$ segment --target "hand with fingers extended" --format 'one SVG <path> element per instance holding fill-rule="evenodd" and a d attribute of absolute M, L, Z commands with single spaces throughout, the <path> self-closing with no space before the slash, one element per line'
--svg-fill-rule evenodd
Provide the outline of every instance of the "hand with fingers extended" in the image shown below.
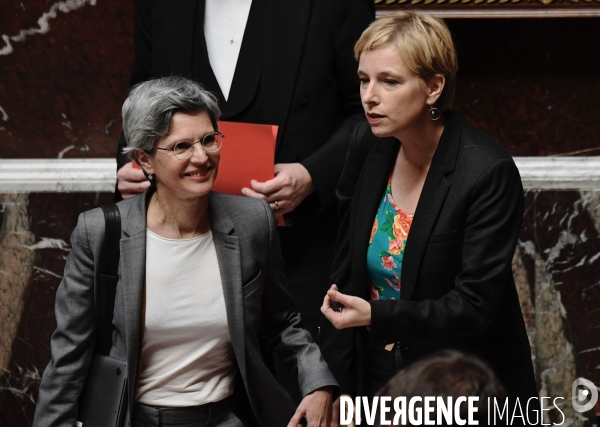
<path fill-rule="evenodd" d="M 324 315 L 333 325 L 337 329 L 342 329 L 351 327 L 366 326 L 371 324 L 371 305 L 362 298 L 343 294 L 338 291 L 337 285 L 333 284 L 325 296 L 321 310 Z"/>
<path fill-rule="evenodd" d="M 275 176 L 273 179 L 263 182 L 251 181 L 252 188 L 243 188 L 242 193 L 246 196 L 255 198 L 264 199 L 270 204 L 271 209 L 281 215 L 291 212 L 309 195 L 314 191 L 312 179 L 306 168 L 301 163 L 281 163 L 274 166 Z"/>
<path fill-rule="evenodd" d="M 124 199 L 134 196 L 143 192 L 150 184 L 148 180 L 141 169 L 133 167 L 133 163 L 129 162 L 117 171 L 117 177 L 118 189 Z"/>
<path fill-rule="evenodd" d="M 306 421 L 306 427 L 330 427 L 332 418 L 333 403 L 332 402 L 332 387 L 322 387 L 305 396 L 298 407 L 294 415 L 288 424 L 288 427 L 302 427 L 301 421 L 303 417 Z"/>

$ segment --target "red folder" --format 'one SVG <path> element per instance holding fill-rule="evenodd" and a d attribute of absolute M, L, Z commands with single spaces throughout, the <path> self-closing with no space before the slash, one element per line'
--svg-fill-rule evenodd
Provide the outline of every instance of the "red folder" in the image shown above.
<path fill-rule="evenodd" d="M 220 121 L 218 123 L 219 130 L 225 137 L 220 151 L 221 155 L 217 178 L 213 185 L 213 191 L 242 196 L 241 189 L 245 187 L 251 188 L 251 179 L 261 182 L 274 178 L 274 164 L 276 139 L 279 126 Z M 282 216 L 278 218 L 278 226 L 285 226 Z"/>
<path fill-rule="evenodd" d="M 272 179 L 274 175 L 274 163 L 276 138 L 278 127 L 270 125 L 254 124 L 219 121 L 218 124 L 220 132 L 225 135 L 222 147 L 220 151 L 221 155 L 217 178 L 213 186 L 214 191 L 241 196 L 241 188 L 246 187 L 251 188 L 251 179 L 262 182 Z"/>

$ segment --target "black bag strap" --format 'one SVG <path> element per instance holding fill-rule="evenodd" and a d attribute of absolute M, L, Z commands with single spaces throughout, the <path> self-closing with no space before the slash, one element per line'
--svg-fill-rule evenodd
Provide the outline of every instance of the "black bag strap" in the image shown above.
<path fill-rule="evenodd" d="M 95 290 L 95 304 L 97 324 L 97 328 L 96 353 L 105 355 L 109 355 L 112 342 L 112 323 L 114 311 L 114 304 L 118 279 L 118 270 L 120 255 L 121 221 L 119 208 L 114 204 L 101 207 L 103 211 L 105 219 L 105 234 L 102 247 Z"/>

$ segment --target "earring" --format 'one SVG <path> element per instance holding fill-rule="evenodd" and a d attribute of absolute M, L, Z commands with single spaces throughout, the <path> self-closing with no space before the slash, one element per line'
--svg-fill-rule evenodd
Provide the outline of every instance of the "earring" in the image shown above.
<path fill-rule="evenodd" d="M 154 175 L 152 174 L 148 174 L 147 177 L 151 182 L 154 180 Z"/>
<path fill-rule="evenodd" d="M 437 108 L 432 105 L 431 104 L 428 114 L 428 116 L 430 120 L 434 121 L 438 120 L 441 116 L 441 111 Z"/>

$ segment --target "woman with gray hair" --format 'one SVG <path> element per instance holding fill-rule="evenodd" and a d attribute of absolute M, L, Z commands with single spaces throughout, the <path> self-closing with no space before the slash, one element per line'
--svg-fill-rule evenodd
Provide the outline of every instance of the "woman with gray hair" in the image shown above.
<path fill-rule="evenodd" d="M 298 425 L 303 417 L 311 427 L 330 424 L 332 394 L 338 387 L 311 336 L 303 328 L 293 300 L 286 288 L 275 220 L 266 201 L 210 192 L 217 175 L 223 138 L 216 125 L 220 112 L 214 97 L 195 82 L 179 77 L 169 77 L 144 82 L 133 88 L 123 107 L 123 127 L 129 145 L 126 150 L 141 167 L 153 185 L 142 194 L 117 204 L 122 220 L 120 263 L 113 317 L 111 357 L 126 361 L 129 380 L 125 426 L 166 426 L 183 425 L 187 427 L 260 425 L 269 426 Z M 52 358 L 43 375 L 34 426 L 75 426 L 78 414 L 77 402 L 83 388 L 94 350 L 97 328 L 94 312 L 95 273 L 106 226 L 101 208 L 82 213 L 71 239 L 72 248 L 56 298 L 57 331 L 52 335 Z M 287 355 L 298 365 L 299 382 L 304 398 L 296 410 L 289 396 L 278 384 L 262 360 L 261 347 Z"/>

